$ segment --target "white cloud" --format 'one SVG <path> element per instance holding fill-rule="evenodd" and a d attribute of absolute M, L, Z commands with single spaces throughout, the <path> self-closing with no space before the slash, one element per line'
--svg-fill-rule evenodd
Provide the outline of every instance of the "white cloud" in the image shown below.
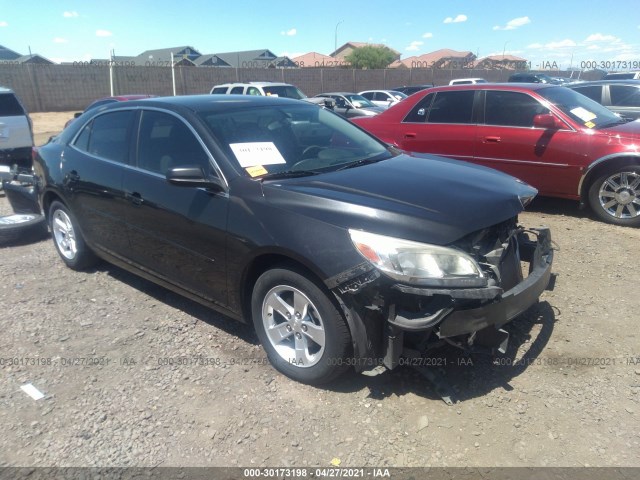
<path fill-rule="evenodd" d="M 528 45 L 526 49 L 536 49 L 555 50 L 565 48 L 577 47 L 577 43 L 569 38 L 564 40 L 551 42 L 544 44 L 536 43 Z"/>
<path fill-rule="evenodd" d="M 293 28 L 287 31 L 281 31 L 280 34 L 286 36 L 295 36 L 297 33 L 297 29 L 295 28 Z"/>
<path fill-rule="evenodd" d="M 106 30 L 98 29 L 100 30 L 96 30 L 96 36 L 101 37 L 109 37 L 113 35 L 111 31 Z"/>
<path fill-rule="evenodd" d="M 64 38 L 59 37 L 55 37 L 53 40 L 54 43 L 62 44 L 63 43 L 68 43 L 68 40 Z"/>
<path fill-rule="evenodd" d="M 455 17 L 456 18 L 450 17 L 445 18 L 443 23 L 447 24 L 448 23 L 459 23 L 467 21 L 468 17 L 464 14 L 460 14 Z"/>
<path fill-rule="evenodd" d="M 7 27 L 9 25 L 8 22 L 4 21 L 0 21 L 0 27 Z"/>
<path fill-rule="evenodd" d="M 422 38 L 433 38 L 433 33 L 429 32 L 422 34 Z"/>
<path fill-rule="evenodd" d="M 513 30 L 520 27 L 525 25 L 531 23 L 531 21 L 528 16 L 523 17 L 518 17 L 511 20 L 507 22 L 506 26 L 494 26 L 492 30 Z"/>
<path fill-rule="evenodd" d="M 424 42 L 420 41 L 413 41 L 404 49 L 407 51 L 418 51 L 420 46 L 423 45 Z"/>
<path fill-rule="evenodd" d="M 618 42 L 621 40 L 620 39 L 612 35 L 604 35 L 600 33 L 596 33 L 588 36 L 585 40 L 587 42 Z"/>
<path fill-rule="evenodd" d="M 79 15 L 77 11 L 66 11 L 63 13 L 63 17 L 68 18 L 74 18 L 79 17 Z"/>

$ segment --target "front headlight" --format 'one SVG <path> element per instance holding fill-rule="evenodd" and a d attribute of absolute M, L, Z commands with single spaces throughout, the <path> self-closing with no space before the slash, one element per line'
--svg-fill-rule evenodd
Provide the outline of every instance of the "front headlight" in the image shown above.
<path fill-rule="evenodd" d="M 487 281 L 475 260 L 465 253 L 453 248 L 427 244 L 349 229 L 349 233 L 354 246 L 362 256 L 393 279 L 412 284 L 429 286 L 452 287 L 479 287 L 486 286 Z"/>

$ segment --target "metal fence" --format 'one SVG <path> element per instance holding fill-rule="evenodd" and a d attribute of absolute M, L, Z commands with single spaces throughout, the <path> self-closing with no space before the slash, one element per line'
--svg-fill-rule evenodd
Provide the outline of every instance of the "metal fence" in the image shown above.
<path fill-rule="evenodd" d="M 405 69 L 359 70 L 340 68 L 306 68 L 284 69 L 210 67 L 168 67 L 108 65 L 92 65 L 79 62 L 72 65 L 0 64 L 0 86 L 10 87 L 16 92 L 30 112 L 64 111 L 81 110 L 96 99 L 112 95 L 137 94 L 172 95 L 175 87 L 176 95 L 184 95 L 208 93 L 214 85 L 230 82 L 273 81 L 294 84 L 309 96 L 331 91 L 360 91 L 368 89 L 385 89 L 406 85 L 428 84 L 443 85 L 455 78 L 480 77 L 492 82 L 505 82 L 514 70 L 433 69 Z M 596 79 L 594 71 L 582 74 L 581 79 Z"/>

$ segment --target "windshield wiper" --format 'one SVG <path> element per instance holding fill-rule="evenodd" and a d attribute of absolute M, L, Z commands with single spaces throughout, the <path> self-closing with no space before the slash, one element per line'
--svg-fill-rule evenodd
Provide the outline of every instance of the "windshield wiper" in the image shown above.
<path fill-rule="evenodd" d="M 288 170 L 286 171 L 269 173 L 260 178 L 262 181 L 267 180 L 287 178 L 294 178 L 308 176 L 316 175 L 321 173 L 321 172 L 310 170 Z"/>
<path fill-rule="evenodd" d="M 383 156 L 381 155 L 377 155 L 370 158 L 365 158 L 351 162 L 336 169 L 335 171 L 339 171 L 343 170 L 357 167 L 368 164 L 375 163 L 392 157 Z"/>
<path fill-rule="evenodd" d="M 615 121 L 605 123 L 601 125 L 597 125 L 597 128 L 606 128 L 612 126 L 621 124 L 628 123 L 634 119 L 628 118 L 621 118 Z"/>

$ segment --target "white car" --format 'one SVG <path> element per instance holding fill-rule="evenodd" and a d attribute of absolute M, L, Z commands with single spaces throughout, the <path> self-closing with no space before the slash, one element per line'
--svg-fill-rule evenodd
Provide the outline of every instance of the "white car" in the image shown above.
<path fill-rule="evenodd" d="M 401 92 L 390 90 L 368 90 L 360 92 L 358 94 L 366 98 L 376 105 L 387 108 L 399 102 L 405 98 L 407 98 L 407 95 Z"/>
<path fill-rule="evenodd" d="M 31 121 L 25 109 L 14 92 L 10 89 L 0 87 L 0 166 L 3 171 L 10 167 L 16 166 L 21 170 L 31 170 L 33 139 L 32 126 Z"/>
<path fill-rule="evenodd" d="M 275 82 L 248 82 L 244 83 L 229 83 L 217 85 L 211 89 L 210 94 L 228 94 L 247 95 L 268 96 L 283 97 L 307 101 L 328 109 L 334 109 L 334 102 L 326 99 L 309 98 L 295 86 L 290 84 Z"/>
<path fill-rule="evenodd" d="M 473 84 L 484 83 L 488 83 L 486 79 L 480 78 L 462 78 L 458 79 L 454 79 L 449 82 L 449 85 L 456 85 Z"/>

